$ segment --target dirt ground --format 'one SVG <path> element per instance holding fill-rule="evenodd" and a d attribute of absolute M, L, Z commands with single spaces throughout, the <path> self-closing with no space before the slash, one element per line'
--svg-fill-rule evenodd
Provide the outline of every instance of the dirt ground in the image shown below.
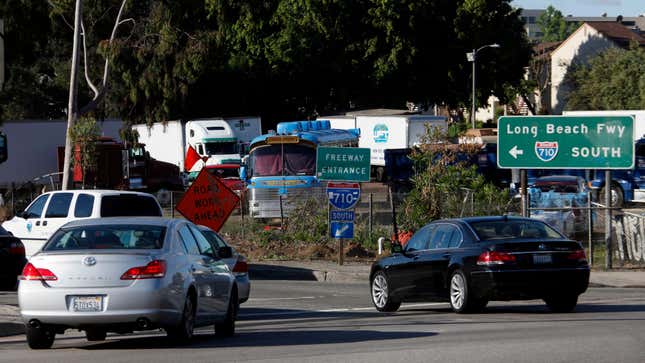
<path fill-rule="evenodd" d="M 263 244 L 251 242 L 243 239 L 224 235 L 228 242 L 251 261 L 274 260 L 321 260 L 336 261 L 338 257 L 338 253 L 339 243 L 313 243 L 295 242 L 273 241 Z M 349 242 L 344 242 L 344 252 L 345 260 L 350 261 L 362 261 L 367 262 L 376 260 L 374 252 L 368 250 L 357 243 Z"/>

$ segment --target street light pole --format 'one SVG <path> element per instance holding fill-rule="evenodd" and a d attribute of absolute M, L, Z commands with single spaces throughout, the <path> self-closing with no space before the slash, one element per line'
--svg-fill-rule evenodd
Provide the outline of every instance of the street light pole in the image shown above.
<path fill-rule="evenodd" d="M 475 123 L 476 101 L 476 97 L 475 93 L 476 87 L 476 55 L 477 51 L 473 48 L 472 57 L 472 104 L 470 117 L 471 119 L 471 123 L 473 130 L 475 127 Z"/>
<path fill-rule="evenodd" d="M 472 103 L 470 116 L 471 120 L 471 125 L 474 130 L 475 126 L 475 122 L 476 102 L 476 61 L 477 53 L 482 50 L 489 47 L 494 48 L 498 48 L 501 46 L 496 43 L 485 45 L 477 49 L 473 49 L 473 51 L 466 54 L 468 61 L 472 62 Z"/>

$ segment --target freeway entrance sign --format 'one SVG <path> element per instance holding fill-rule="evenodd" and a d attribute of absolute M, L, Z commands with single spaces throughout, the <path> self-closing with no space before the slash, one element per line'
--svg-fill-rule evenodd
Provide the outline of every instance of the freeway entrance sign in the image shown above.
<path fill-rule="evenodd" d="M 316 176 L 321 180 L 351 181 L 358 182 L 369 182 L 370 176 L 370 148 L 340 147 L 319 147 L 317 151 Z"/>
<path fill-rule="evenodd" d="M 498 167 L 503 168 L 540 169 L 630 169 L 634 166 L 633 117 L 629 116 L 531 116 L 527 117 L 501 117 L 498 122 Z"/>

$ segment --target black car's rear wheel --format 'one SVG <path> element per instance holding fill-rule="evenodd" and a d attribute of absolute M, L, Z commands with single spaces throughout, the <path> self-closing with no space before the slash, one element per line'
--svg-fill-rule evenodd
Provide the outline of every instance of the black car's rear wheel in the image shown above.
<path fill-rule="evenodd" d="M 379 271 L 374 274 L 371 283 L 371 291 L 372 301 L 377 310 L 383 312 L 390 312 L 397 311 L 402 303 L 399 300 L 392 296 L 389 286 L 389 282 L 387 277 L 383 271 Z"/>
<path fill-rule="evenodd" d="M 54 329 L 48 327 L 43 325 L 36 327 L 32 327 L 26 324 L 25 328 L 25 332 L 28 344 L 31 349 L 48 349 L 52 346 L 55 339 L 55 333 Z"/>
<path fill-rule="evenodd" d="M 577 305 L 578 295 L 573 295 L 568 294 L 564 295 L 557 295 L 545 298 L 544 300 L 549 309 L 553 312 L 558 313 L 565 313 L 573 311 Z"/>
<path fill-rule="evenodd" d="M 457 313 L 467 313 L 480 311 L 484 309 L 488 302 L 487 300 L 481 299 L 476 299 L 470 292 L 470 287 L 465 275 L 461 270 L 455 270 L 451 276 L 449 288 L 450 300 L 450 307 Z"/>

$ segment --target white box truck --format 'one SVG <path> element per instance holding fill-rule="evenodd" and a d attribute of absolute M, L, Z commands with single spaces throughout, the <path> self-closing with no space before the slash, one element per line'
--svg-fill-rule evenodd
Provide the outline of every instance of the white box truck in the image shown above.
<path fill-rule="evenodd" d="M 329 120 L 333 129 L 360 129 L 359 147 L 371 149 L 371 161 L 372 177 L 379 181 L 385 181 L 385 150 L 410 148 L 420 144 L 422 138 L 426 133 L 426 125 L 439 128 L 443 130 L 447 130 L 447 117 L 441 116 L 411 114 L 407 111 L 391 110 L 368 110 L 337 116 L 319 117 L 319 120 Z"/>
<path fill-rule="evenodd" d="M 137 131 L 139 135 L 139 142 L 145 144 L 147 150 L 153 158 L 175 164 L 183 171 L 186 153 L 190 144 L 200 156 L 206 158 L 206 163 L 200 160 L 189 170 L 192 175 L 196 175 L 204 165 L 239 164 L 241 159 L 241 155 L 246 149 L 252 139 L 261 134 L 261 119 L 257 117 L 236 117 L 234 118 L 223 118 L 201 119 L 186 121 L 171 121 L 154 123 L 150 126 L 143 124 L 133 125 L 132 129 Z"/>

